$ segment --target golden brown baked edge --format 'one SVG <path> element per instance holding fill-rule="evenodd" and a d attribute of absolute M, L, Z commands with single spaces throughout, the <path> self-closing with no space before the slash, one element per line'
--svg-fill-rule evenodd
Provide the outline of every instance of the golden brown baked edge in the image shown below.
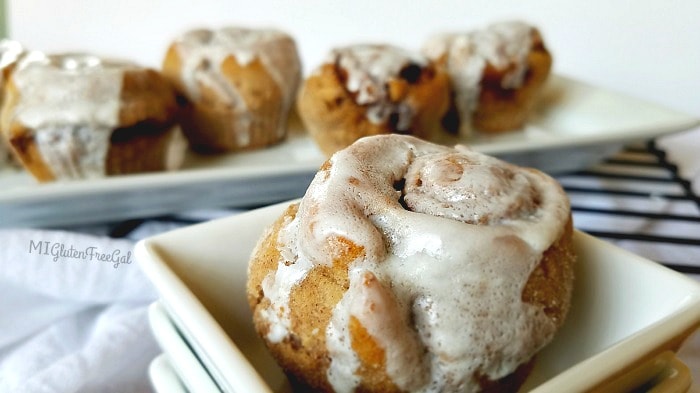
<path fill-rule="evenodd" d="M 324 328 L 331 318 L 332 310 L 348 288 L 347 262 L 355 259 L 359 251 L 346 242 L 340 242 L 345 248 L 332 268 L 317 268 L 304 280 L 314 285 L 299 284 L 292 294 L 289 304 L 292 324 L 290 336 L 278 345 L 264 340 L 270 352 L 300 391 L 333 392 L 332 388 L 326 378 L 326 371 L 329 365 L 325 340 Z M 522 293 L 522 301 L 542 306 L 544 312 L 554 323 L 558 330 L 564 322 L 569 309 L 573 288 L 575 255 L 573 251 L 573 226 L 571 215 L 559 238 L 544 252 L 541 260 L 529 277 Z M 260 315 L 258 307 L 267 308 L 269 301 L 263 296 L 262 281 L 268 273 L 276 270 L 280 255 L 277 242 L 277 236 L 282 226 L 296 215 L 298 204 L 292 204 L 267 230 L 258 243 L 251 257 L 248 271 L 247 292 L 256 330 L 262 338 L 270 330 L 267 321 Z M 363 380 L 357 391 L 376 392 L 401 392 L 384 372 L 383 363 L 367 361 L 381 355 L 381 350 L 368 335 L 364 341 L 353 342 L 353 348 L 361 355 L 362 365 L 359 372 Z M 521 365 L 511 374 L 494 382 L 483 376 L 476 376 L 485 392 L 515 391 L 526 379 L 534 364 L 534 356 L 530 362 Z M 355 341 L 363 333 L 351 325 L 351 336 Z M 308 332 L 303 335 L 296 332 Z"/>

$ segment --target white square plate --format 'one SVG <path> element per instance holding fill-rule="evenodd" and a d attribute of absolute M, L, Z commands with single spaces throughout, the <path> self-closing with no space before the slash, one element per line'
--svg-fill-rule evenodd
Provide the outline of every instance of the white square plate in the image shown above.
<path fill-rule="evenodd" d="M 120 176 L 109 178 L 38 185 L 28 174 L 18 171 L 0 170 L 0 226 L 37 226 L 77 224 L 166 214 L 186 209 L 224 206 L 237 207 L 257 206 L 302 196 L 311 179 L 325 158 L 310 138 L 305 134 L 297 118 L 290 122 L 291 136 L 281 144 L 262 150 L 213 156 L 188 155 L 181 171 Z M 625 143 L 644 140 L 692 128 L 700 123 L 699 119 L 661 106 L 567 78 L 554 75 L 547 83 L 539 106 L 524 129 L 493 137 L 477 136 L 468 139 L 446 138 L 444 144 L 468 144 L 478 151 L 497 156 L 516 164 L 538 168 L 551 173 L 585 168 L 614 153 Z"/>
<path fill-rule="evenodd" d="M 538 355 L 535 369 L 524 387 L 541 392 L 584 391 L 599 388 L 667 350 L 675 351 L 683 340 L 700 326 L 700 287 L 695 281 L 655 263 L 577 231 L 574 238 L 579 260 L 576 266 L 576 284 L 570 317 L 553 342 Z M 259 392 L 282 391 L 288 389 L 286 379 L 254 331 L 245 292 L 246 273 L 249 256 L 264 228 L 279 216 L 288 203 L 283 203 L 228 218 L 188 227 L 141 241 L 136 245 L 136 257 L 142 268 L 160 293 L 161 301 L 194 350 L 222 389 L 231 392 Z"/>
<path fill-rule="evenodd" d="M 179 378 L 189 391 L 201 393 L 219 393 L 220 390 L 183 337 L 171 321 L 169 316 L 160 302 L 156 301 L 149 306 L 149 323 L 158 343 L 168 358 L 170 364 Z"/>
<path fill-rule="evenodd" d="M 148 373 L 153 387 L 156 393 L 189 393 L 186 389 L 173 368 L 167 355 L 162 354 L 158 356 L 150 363 Z"/>

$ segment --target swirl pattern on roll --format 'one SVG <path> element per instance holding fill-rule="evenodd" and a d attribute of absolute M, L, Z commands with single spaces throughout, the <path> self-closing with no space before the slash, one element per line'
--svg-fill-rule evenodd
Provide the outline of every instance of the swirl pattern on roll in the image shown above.
<path fill-rule="evenodd" d="M 494 381 L 510 374 L 550 341 L 558 327 L 540 306 L 522 301 L 525 284 L 547 249 L 561 237 L 570 217 L 569 201 L 554 179 L 536 170 L 518 167 L 462 147 L 452 148 L 429 143 L 410 136 L 384 135 L 364 138 L 334 155 L 315 176 L 293 219 L 285 221 L 277 237 L 280 258 L 276 270 L 269 273 L 262 282 L 262 293 L 271 303 L 260 313 L 270 326 L 264 339 L 273 344 L 282 342 L 295 332 L 290 316 L 289 296 L 316 268 L 333 267 L 348 273 L 340 279 L 347 289 L 333 309 L 324 333 L 329 362 L 325 377 L 336 392 L 353 391 L 361 382 L 360 370 L 367 357 L 354 346 L 353 325 L 359 325 L 381 350 L 382 366 L 388 377 L 399 390 L 421 392 L 478 390 L 480 376 Z"/>

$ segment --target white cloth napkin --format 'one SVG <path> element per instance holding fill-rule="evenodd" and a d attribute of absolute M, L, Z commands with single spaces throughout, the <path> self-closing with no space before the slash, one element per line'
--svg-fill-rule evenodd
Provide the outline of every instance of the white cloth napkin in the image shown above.
<path fill-rule="evenodd" d="M 147 307 L 157 296 L 153 288 L 135 263 L 132 252 L 133 242 L 58 231 L 26 230 L 3 230 L 0 234 L 0 392 L 151 392 L 147 374 L 148 363 L 160 352 L 151 334 L 146 317 Z"/>

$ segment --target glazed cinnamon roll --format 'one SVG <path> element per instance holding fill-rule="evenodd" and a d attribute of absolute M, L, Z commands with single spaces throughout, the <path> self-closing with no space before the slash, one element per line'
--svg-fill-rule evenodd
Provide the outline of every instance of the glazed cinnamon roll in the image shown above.
<path fill-rule="evenodd" d="M 8 39 L 0 39 L 0 88 L 5 85 L 5 83 L 17 62 L 26 52 L 23 46 L 19 42 Z"/>
<path fill-rule="evenodd" d="M 303 83 L 297 102 L 298 111 L 309 133 L 327 155 L 346 147 L 359 138 L 365 136 L 391 133 L 408 134 L 427 139 L 441 130 L 440 120 L 447 110 L 449 103 L 449 83 L 446 73 L 435 68 L 429 60 L 421 55 L 390 45 L 373 45 L 365 44 L 333 49 L 326 59 Z"/>
<path fill-rule="evenodd" d="M 473 130 L 484 132 L 499 132 L 519 129 L 525 124 L 537 101 L 537 96 L 550 72 L 552 61 L 551 55 L 544 45 L 542 37 L 536 28 L 519 21 L 507 21 L 493 24 L 483 29 L 462 33 L 451 33 L 435 35 L 426 42 L 422 52 L 447 71 L 450 76 L 453 93 L 452 107 L 443 121 L 447 129 L 454 131 L 458 130 L 462 136 L 469 136 Z"/>
<path fill-rule="evenodd" d="M 527 375 L 534 355 L 552 339 L 568 313 L 573 279 L 572 223 L 568 199 L 556 181 L 537 170 L 517 167 L 467 149 L 439 146 L 410 136 L 386 135 L 363 138 L 332 156 L 317 173 L 301 203 L 292 206 L 265 232 L 251 256 L 247 289 L 255 327 L 291 380 L 303 388 L 332 392 L 440 392 L 494 390 L 515 390 Z"/>
<path fill-rule="evenodd" d="M 287 136 L 287 123 L 301 77 L 301 64 L 295 43 L 291 36 L 279 30 L 227 27 L 218 29 L 199 29 L 189 31 L 179 37 L 171 44 L 163 61 L 163 72 L 177 87 L 190 104 L 182 117 L 183 129 L 193 148 L 200 151 L 221 152 L 261 148 L 281 141 Z"/>
<path fill-rule="evenodd" d="M 21 44 L 16 41 L 7 39 L 0 39 L 0 106 L 2 103 L 3 99 L 2 99 L 5 83 L 19 58 L 25 53 L 25 50 Z M 10 148 L 1 130 L 0 131 L 0 169 L 4 166 L 10 164 L 18 164 L 14 159 L 13 161 Z"/>
<path fill-rule="evenodd" d="M 0 125 L 15 154 L 26 169 L 40 181 L 84 179 L 131 173 L 176 169 L 182 160 L 186 146 L 176 121 L 178 108 L 174 89 L 158 72 L 129 62 L 106 59 L 87 54 L 46 55 L 39 52 L 32 52 L 21 59 L 10 76 L 6 85 Z"/>

